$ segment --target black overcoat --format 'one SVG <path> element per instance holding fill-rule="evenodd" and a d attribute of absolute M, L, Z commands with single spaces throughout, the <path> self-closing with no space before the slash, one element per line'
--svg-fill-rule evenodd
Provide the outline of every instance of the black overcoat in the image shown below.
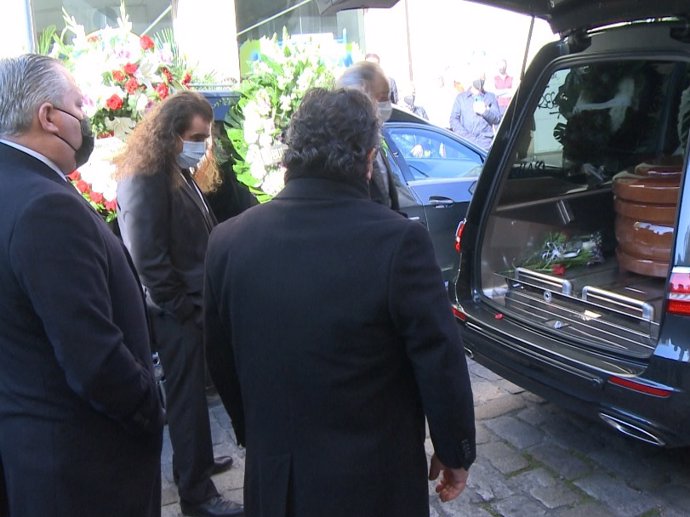
<path fill-rule="evenodd" d="M 0 461 L 3 465 L 12 517 L 143 516 L 160 515 L 160 452 L 164 419 L 153 377 L 144 302 L 140 287 L 124 246 L 70 184 L 39 159 L 0 142 Z"/>
<path fill-rule="evenodd" d="M 368 199 L 366 188 L 324 179 L 292 179 L 274 201 L 251 209 L 217 227 L 212 234 L 207 256 L 205 298 L 208 361 L 214 381 L 231 417 L 239 441 L 246 444 L 245 509 L 250 517 L 422 517 L 429 513 L 425 437 L 425 414 L 436 452 L 449 467 L 469 466 L 475 455 L 472 395 L 464 355 L 426 228 Z"/>

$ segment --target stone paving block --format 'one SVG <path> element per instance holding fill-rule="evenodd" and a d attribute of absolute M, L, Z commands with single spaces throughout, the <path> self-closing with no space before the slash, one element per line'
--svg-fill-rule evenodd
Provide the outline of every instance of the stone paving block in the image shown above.
<path fill-rule="evenodd" d="M 591 467 L 586 463 L 573 454 L 573 450 L 568 450 L 551 443 L 542 443 L 531 448 L 527 451 L 534 459 L 550 468 L 558 475 L 566 479 L 571 480 L 582 477 L 592 471 Z"/>
<path fill-rule="evenodd" d="M 550 517 L 611 517 L 612 515 L 611 510 L 606 506 L 596 502 L 591 502 L 587 503 L 573 505 L 573 508 L 562 508 L 549 513 Z"/>
<path fill-rule="evenodd" d="M 521 491 L 525 491 L 529 488 L 534 487 L 551 487 L 555 485 L 559 482 L 552 474 L 542 467 L 535 467 L 513 476 L 509 480 L 509 484 L 517 494 Z"/>
<path fill-rule="evenodd" d="M 521 393 L 525 391 L 523 388 L 504 379 L 500 379 L 502 380 L 497 381 L 498 386 L 502 389 L 513 395 Z"/>
<path fill-rule="evenodd" d="M 494 435 L 489 431 L 486 428 L 482 422 L 475 422 L 476 435 L 475 439 L 477 446 L 488 442 L 492 440 Z"/>
<path fill-rule="evenodd" d="M 663 472 L 659 472 L 649 468 L 631 446 L 625 451 L 625 445 L 634 445 L 631 443 L 624 443 L 622 447 L 608 447 L 590 451 L 587 456 L 604 471 L 608 472 L 619 478 L 624 479 L 631 488 L 639 490 L 653 490 L 665 486 L 670 480 Z"/>
<path fill-rule="evenodd" d="M 479 377 L 491 381 L 495 381 L 502 380 L 502 377 L 476 362 L 468 358 L 467 361 L 469 371 L 471 375 Z"/>
<path fill-rule="evenodd" d="M 445 503 L 439 501 L 435 502 L 432 502 L 431 508 L 437 511 L 436 515 L 444 517 L 492 517 L 492 515 L 479 506 L 471 503 L 465 492 L 463 492 L 459 497 L 452 501 Z M 432 510 L 431 515 L 434 516 L 434 511 Z"/>
<path fill-rule="evenodd" d="M 571 419 L 560 413 L 554 413 L 540 425 L 540 428 L 549 435 L 553 442 L 567 449 L 572 449 L 584 454 L 602 447 L 605 443 L 602 438 L 602 433 L 609 431 L 603 425 L 596 422 L 587 422 L 590 424 L 587 429 L 582 429 L 573 423 Z"/>
<path fill-rule="evenodd" d="M 665 501 L 671 502 L 672 506 L 685 512 L 686 516 L 690 514 L 690 485 L 683 485 L 676 483 L 661 487 L 656 492 L 659 497 Z"/>
<path fill-rule="evenodd" d="M 467 487 L 462 495 L 472 503 L 476 504 L 512 496 L 514 492 L 506 482 L 502 474 L 481 457 L 470 469 Z"/>
<path fill-rule="evenodd" d="M 554 486 L 546 487 L 535 487 L 529 490 L 530 495 L 550 510 L 557 508 L 574 504 L 581 500 L 582 496 L 571 489 L 562 482 Z"/>
<path fill-rule="evenodd" d="M 688 517 L 688 510 L 679 510 L 672 507 L 666 507 L 659 510 L 659 517 Z"/>
<path fill-rule="evenodd" d="M 621 480 L 602 473 L 596 473 L 584 478 L 574 481 L 575 485 L 584 491 L 596 500 L 608 505 L 612 510 L 612 514 L 623 517 L 638 516 L 659 506 L 656 498 L 648 494 L 634 490 L 629 487 Z"/>
<path fill-rule="evenodd" d="M 507 395 L 500 387 L 498 383 L 484 380 L 480 380 L 472 382 L 472 389 L 475 406 L 480 405 L 486 402 Z"/>
<path fill-rule="evenodd" d="M 543 405 L 529 405 L 529 406 L 519 411 L 516 415 L 518 418 L 534 426 L 539 426 L 548 419 L 552 417 Z"/>
<path fill-rule="evenodd" d="M 521 470 L 529 466 L 529 464 L 522 454 L 500 441 L 495 441 L 479 446 L 477 454 L 485 458 L 500 472 L 505 475 Z"/>
<path fill-rule="evenodd" d="M 518 495 L 497 501 L 491 504 L 491 508 L 496 511 L 499 515 L 509 517 L 537 517 L 547 515 L 546 509 L 539 503 L 525 496 Z"/>
<path fill-rule="evenodd" d="M 495 418 L 523 408 L 525 403 L 520 398 L 510 395 L 504 395 L 499 398 L 494 399 L 475 406 L 475 420 L 485 420 Z"/>
<path fill-rule="evenodd" d="M 547 404 L 548 402 L 540 396 L 528 391 L 525 391 L 520 394 L 521 398 L 525 399 L 526 402 L 537 404 Z"/>
<path fill-rule="evenodd" d="M 511 416 L 502 416 L 486 421 L 485 424 L 489 429 L 518 449 L 522 450 L 542 442 L 545 434 L 540 430 Z"/>
<path fill-rule="evenodd" d="M 161 512 L 161 517 L 179 517 L 181 514 L 180 508 L 178 504 L 176 503 L 177 504 L 162 507 Z"/>

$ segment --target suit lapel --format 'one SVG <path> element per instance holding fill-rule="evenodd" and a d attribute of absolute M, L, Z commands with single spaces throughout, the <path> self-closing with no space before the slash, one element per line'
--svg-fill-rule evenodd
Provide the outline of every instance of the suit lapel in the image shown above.
<path fill-rule="evenodd" d="M 201 213 L 204 219 L 206 225 L 209 231 L 210 232 L 216 223 L 215 218 L 200 196 L 204 196 L 199 189 L 198 193 L 194 187 L 190 182 L 194 181 L 192 177 L 187 175 L 183 172 L 182 173 L 181 173 L 183 177 L 182 188 L 183 193 L 188 197 Z"/>

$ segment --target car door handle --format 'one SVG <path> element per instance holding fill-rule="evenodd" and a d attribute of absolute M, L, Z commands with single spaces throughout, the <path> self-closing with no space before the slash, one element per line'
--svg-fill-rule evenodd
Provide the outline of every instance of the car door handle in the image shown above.
<path fill-rule="evenodd" d="M 441 208 L 442 207 L 447 207 L 455 204 L 455 201 L 449 198 L 441 196 L 431 196 L 429 199 L 429 205 L 432 206 Z"/>

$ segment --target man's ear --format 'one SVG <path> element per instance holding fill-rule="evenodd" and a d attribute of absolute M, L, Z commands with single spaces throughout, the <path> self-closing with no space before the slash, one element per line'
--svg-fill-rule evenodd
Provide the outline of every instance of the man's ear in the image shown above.
<path fill-rule="evenodd" d="M 55 134 L 59 134 L 59 127 L 55 124 L 54 119 L 56 111 L 51 103 L 46 102 L 41 104 L 38 110 L 38 122 L 44 131 L 49 132 Z"/>

